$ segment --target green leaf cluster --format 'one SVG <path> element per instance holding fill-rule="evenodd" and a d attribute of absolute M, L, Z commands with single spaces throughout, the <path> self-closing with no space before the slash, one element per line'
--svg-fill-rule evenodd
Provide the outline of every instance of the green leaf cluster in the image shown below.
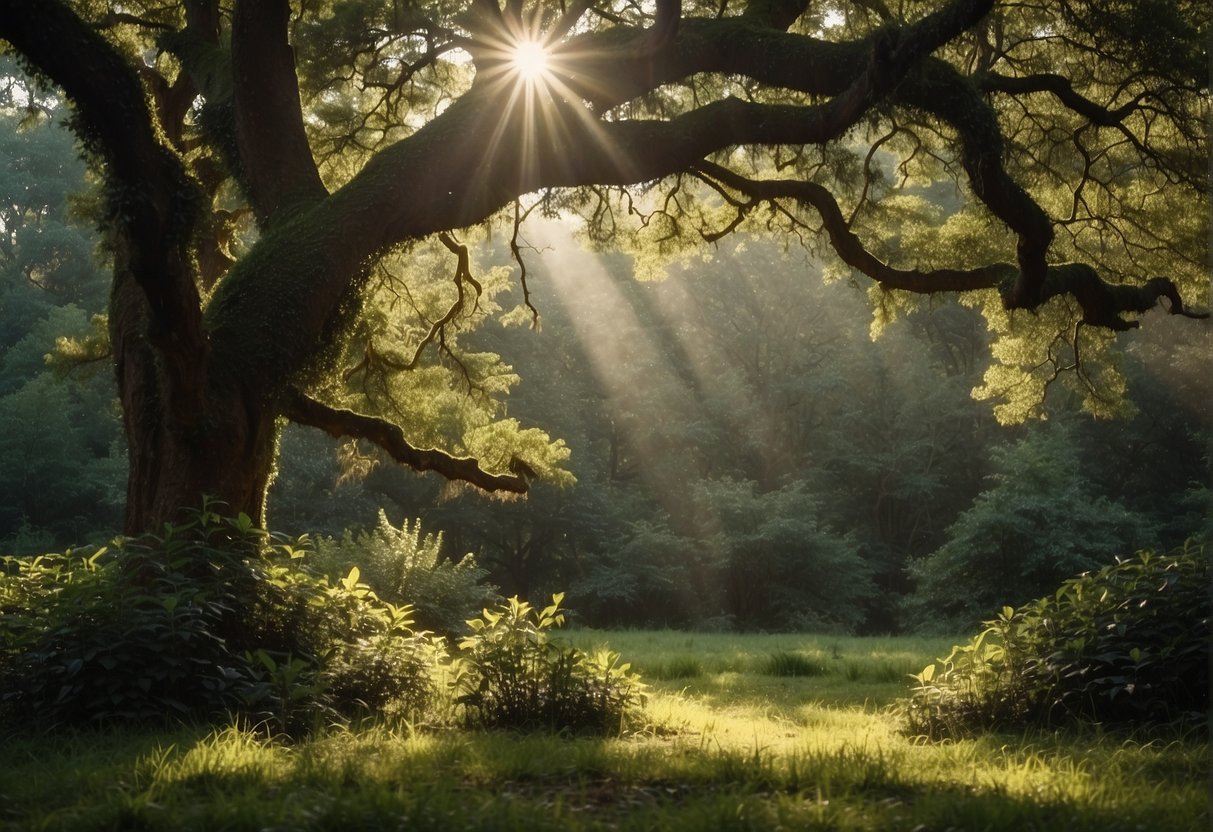
<path fill-rule="evenodd" d="M 12 727 L 220 720 L 236 717 L 275 733 L 305 731 L 318 721 L 351 717 L 370 711 L 415 712 L 428 706 L 435 690 L 429 675 L 438 649 L 427 637 L 412 630 L 408 610 L 379 600 L 354 571 L 334 584 L 301 567 L 311 545 L 305 537 L 291 542 L 255 527 L 247 516 L 225 517 L 206 504 L 182 524 L 166 526 L 162 534 L 116 540 L 112 547 L 29 558 L 5 557 L 0 578 L 0 714 Z"/>
<path fill-rule="evenodd" d="M 1143 550 L 1135 557 L 1065 581 L 1056 592 L 1016 609 L 1008 606 L 976 637 L 912 677 L 916 684 L 904 710 L 909 732 L 939 738 L 981 729 L 1056 724 L 1079 720 L 1113 724 L 1170 723 L 1202 725 L 1209 705 L 1210 626 L 1209 559 L 1204 547 L 1191 544 L 1165 555 Z"/>
<path fill-rule="evenodd" d="M 564 623 L 564 612 L 559 608 L 565 594 L 552 595 L 552 603 L 541 610 L 515 597 L 467 622 L 474 632 L 460 642 L 460 653 L 453 661 L 452 685 L 466 724 L 488 728 L 543 729 L 583 733 L 614 733 L 622 730 L 643 700 L 643 685 L 627 663 L 620 663 L 618 654 L 605 648 L 589 653 L 551 639 L 551 632 Z"/>
<path fill-rule="evenodd" d="M 442 555 L 443 534 L 423 534 L 420 520 L 411 522 L 406 518 L 398 529 L 380 508 L 376 527 L 354 534 L 347 530 L 340 539 L 324 538 L 317 539 L 315 564 L 325 573 L 333 577 L 358 569 L 362 578 L 381 599 L 396 604 L 409 606 L 419 627 L 448 636 L 466 631 L 465 620 L 496 597 L 493 587 L 486 583 L 487 573 L 470 553 L 457 561 Z"/>

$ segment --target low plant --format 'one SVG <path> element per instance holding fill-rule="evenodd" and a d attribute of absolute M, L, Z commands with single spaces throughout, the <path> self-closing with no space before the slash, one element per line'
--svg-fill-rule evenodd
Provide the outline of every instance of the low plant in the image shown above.
<path fill-rule="evenodd" d="M 465 621 L 485 605 L 497 599 L 495 588 L 487 583 L 487 570 L 481 568 L 470 553 L 457 561 L 442 556 L 442 534 L 423 534 L 420 522 L 405 520 L 399 528 L 393 526 L 381 508 L 376 526 L 369 531 L 345 532 L 341 539 L 321 538 L 316 543 L 316 563 L 332 580 L 347 574 L 353 568 L 358 568 L 363 579 L 381 599 L 412 608 L 417 625 L 424 629 L 446 635 L 466 633 Z"/>
<path fill-rule="evenodd" d="M 1209 704 L 1210 625 L 1209 564 L 1204 548 L 1192 544 L 1166 556 L 1144 551 L 1133 558 L 1066 581 L 1055 593 L 1016 609 L 1005 607 L 970 643 L 954 647 L 951 653 L 913 676 L 915 684 L 905 710 L 909 732 L 934 737 L 961 734 L 983 728 L 1055 724 L 1078 720 L 1112 724 L 1169 723 L 1203 724 Z"/>
<path fill-rule="evenodd" d="M 783 677 L 802 677 L 823 675 L 826 671 L 825 666 L 801 653 L 790 651 L 782 650 L 768 654 L 762 664 L 762 672 L 767 675 Z"/>
<path fill-rule="evenodd" d="M 183 523 L 166 526 L 162 534 L 117 539 L 111 547 L 30 558 L 3 558 L 0 582 L 0 712 L 17 725 L 103 724 L 225 719 L 234 715 L 274 732 L 298 733 L 315 722 L 384 708 L 389 701 L 414 710 L 429 703 L 433 645 L 412 631 L 407 610 L 381 602 L 353 573 L 334 583 L 301 567 L 310 547 L 306 538 L 290 542 L 255 527 L 247 516 L 225 517 L 206 504 Z"/>
<path fill-rule="evenodd" d="M 604 648 L 587 652 L 552 639 L 551 633 L 563 623 L 562 594 L 553 595 L 551 604 L 539 610 L 513 596 L 493 610 L 485 609 L 480 617 L 467 621 L 473 633 L 461 641 L 459 654 L 453 661 L 452 689 L 466 724 L 489 728 L 542 729 L 580 733 L 610 733 L 620 731 L 641 702 L 643 685 L 627 663 L 620 663 L 619 654 Z"/>
<path fill-rule="evenodd" d="M 651 671 L 645 672 L 648 676 L 664 680 L 687 679 L 701 678 L 705 673 L 703 665 L 699 658 L 695 656 L 682 654 L 674 656 L 660 663 Z"/>

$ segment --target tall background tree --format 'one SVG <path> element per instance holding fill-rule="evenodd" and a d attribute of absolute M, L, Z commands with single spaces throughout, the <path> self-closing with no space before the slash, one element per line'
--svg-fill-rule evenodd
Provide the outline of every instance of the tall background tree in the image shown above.
<path fill-rule="evenodd" d="M 477 261 L 469 244 L 478 233 L 504 234 L 525 287 L 529 216 L 581 217 L 588 240 L 629 250 L 642 274 L 741 229 L 820 247 L 839 268 L 868 276 L 882 321 L 914 306 L 908 296 L 957 292 L 982 311 L 993 334 L 994 363 L 981 388 L 1005 421 L 1029 416 L 1056 380 L 1078 389 L 1088 410 L 1109 414 L 1123 401 L 1123 378 L 1115 365 L 1116 336 L 1157 304 L 1189 317 L 1207 293 L 1207 15 L 1199 2 L 807 2 L 796 0 L 527 3 L 249 2 L 120 3 L 0 0 L 0 40 L 73 104 L 75 130 L 105 179 L 103 215 L 114 269 L 107 325 L 130 457 L 124 526 L 133 531 L 158 524 L 207 493 L 260 519 L 284 420 L 375 443 L 400 463 L 489 490 L 524 493 L 535 477 L 560 480 L 565 447 L 503 415 L 500 400 L 514 379 L 496 354 L 473 349 L 461 334 L 495 308 L 510 275 Z M 759 464 L 755 482 L 777 476 Z"/>

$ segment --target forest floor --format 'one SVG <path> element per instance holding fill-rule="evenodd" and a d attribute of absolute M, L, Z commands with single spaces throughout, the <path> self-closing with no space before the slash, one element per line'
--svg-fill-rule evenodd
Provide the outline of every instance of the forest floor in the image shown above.
<path fill-rule="evenodd" d="M 330 729 L 299 743 L 272 742 L 238 729 L 82 733 L 0 741 L 0 829 L 447 830 L 1063 830 L 1069 832 L 1209 829 L 1209 745 L 1200 739 L 1083 730 L 989 735 L 946 743 L 928 743 L 901 735 L 894 702 L 907 693 L 907 678 L 951 646 L 945 639 L 581 631 L 571 634 L 581 647 L 610 643 L 648 682 L 647 727 L 624 737 L 604 740 L 375 725 L 354 730 Z"/>

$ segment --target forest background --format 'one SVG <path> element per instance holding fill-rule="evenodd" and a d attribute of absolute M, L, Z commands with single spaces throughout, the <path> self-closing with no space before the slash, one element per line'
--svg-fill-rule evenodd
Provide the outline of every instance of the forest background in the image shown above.
<path fill-rule="evenodd" d="M 664 280 L 636 281 L 631 257 L 587 251 L 569 228 L 550 220 L 536 234 L 531 298 L 543 317 L 539 332 L 498 311 L 519 305 L 521 288 L 499 274 L 459 333 L 459 361 L 495 369 L 499 392 L 512 386 L 504 416 L 562 439 L 570 452 L 562 482 L 535 481 L 526 500 L 501 501 L 399 468 L 366 443 L 336 441 L 311 428 L 287 426 L 268 510 L 274 529 L 365 542 L 406 529 L 503 594 L 539 598 L 563 589 L 578 621 L 594 625 L 886 633 L 933 629 L 954 632 L 996 609 L 1047 593 L 1064 578 L 1143 548 L 1169 549 L 1210 527 L 1209 454 L 1212 437 L 1209 326 L 1158 314 L 1125 340 L 1122 370 L 1132 394 L 1115 419 L 1094 419 L 1063 385 L 1054 384 L 1032 413 L 1000 413 L 987 378 L 991 336 L 979 312 L 944 298 L 895 313 L 870 304 L 864 285 L 829 275 L 802 250 L 739 235 L 675 264 Z M 98 192 L 54 106 L 18 107 L 19 85 L 9 84 L 0 121 L 0 519 L 0 551 L 24 554 L 107 538 L 121 526 L 126 456 L 112 374 L 105 360 L 87 352 L 107 302 L 109 275 L 95 230 Z M 957 194 L 940 185 L 917 194 L 943 219 L 958 206 Z M 484 393 L 479 383 L 431 398 L 432 414 Z M 490 278 L 507 242 L 489 238 L 478 253 Z M 1081 372 L 1061 362 L 1056 376 Z"/>

